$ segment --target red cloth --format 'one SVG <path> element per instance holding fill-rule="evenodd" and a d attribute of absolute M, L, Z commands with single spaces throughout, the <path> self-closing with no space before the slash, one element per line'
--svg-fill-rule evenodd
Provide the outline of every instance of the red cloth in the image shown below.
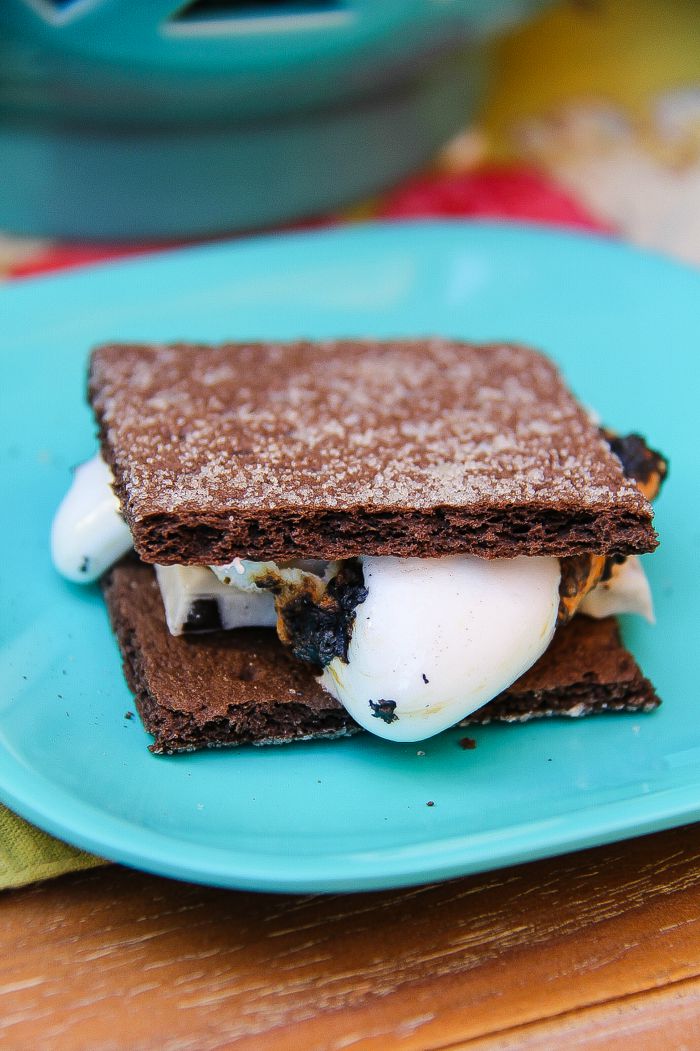
<path fill-rule="evenodd" d="M 486 166 L 467 173 L 429 175 L 416 178 L 387 193 L 378 214 L 384 218 L 453 217 L 478 217 L 494 219 L 521 220 L 588 229 L 603 232 L 612 232 L 611 227 L 596 219 L 567 192 L 542 173 L 529 168 L 508 166 Z"/>
<path fill-rule="evenodd" d="M 377 218 L 399 219 L 403 218 L 460 217 L 532 221 L 552 225 L 587 229 L 607 233 L 613 232 L 610 227 L 595 218 L 568 193 L 542 173 L 522 166 L 492 166 L 457 174 L 428 174 L 409 180 L 383 196 L 375 213 Z M 9 271 L 11 277 L 20 277 L 160 250 L 178 246 L 151 243 L 137 246 L 120 244 L 106 245 L 85 244 L 65 245 L 51 245 L 34 256 L 19 263 Z M 294 229 L 313 228 L 334 220 L 314 220 L 294 227 Z"/>
<path fill-rule="evenodd" d="M 35 255 L 24 259 L 9 269 L 9 277 L 22 277 L 130 256 L 144 254 L 162 247 L 158 245 L 116 245 L 74 244 L 70 245 L 50 244 Z"/>

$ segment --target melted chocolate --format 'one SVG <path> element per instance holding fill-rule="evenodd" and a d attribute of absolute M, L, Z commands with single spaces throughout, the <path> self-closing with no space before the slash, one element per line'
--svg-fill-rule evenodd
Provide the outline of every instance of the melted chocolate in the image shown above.
<path fill-rule="evenodd" d="M 193 601 L 189 608 L 187 618 L 183 626 L 183 632 L 197 632 L 218 630 L 223 629 L 218 602 L 213 598 L 201 598 Z"/>

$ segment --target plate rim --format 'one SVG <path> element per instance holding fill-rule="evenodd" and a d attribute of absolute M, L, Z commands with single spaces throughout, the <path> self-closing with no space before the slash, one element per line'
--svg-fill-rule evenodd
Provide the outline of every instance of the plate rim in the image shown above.
<path fill-rule="evenodd" d="M 184 840 L 135 826 L 80 801 L 78 808 L 68 792 L 54 790 L 48 806 L 38 807 L 26 793 L 9 790 L 1 778 L 7 768 L 0 753 L 0 791 L 3 803 L 30 822 L 62 840 L 105 859 L 157 875 L 231 889 L 281 893 L 328 893 L 381 890 L 444 880 L 484 872 L 639 837 L 700 819 L 700 790 L 693 793 L 689 784 L 667 787 L 627 799 L 586 806 L 552 818 L 499 827 L 496 847 L 492 830 L 420 842 L 423 864 L 412 861 L 396 864 L 397 855 L 414 853 L 415 848 L 325 853 L 321 862 L 315 856 L 308 866 L 289 855 L 285 857 L 286 871 L 270 875 L 269 854 L 198 845 L 196 853 L 188 854 L 188 863 L 178 863 L 168 851 Z M 74 822 L 67 822 L 61 813 L 61 800 L 71 803 L 73 815 L 94 814 L 101 818 L 97 824 L 104 836 Z M 488 858 L 476 848 L 487 841 L 495 848 Z M 529 845 L 512 847 L 513 841 L 526 834 Z M 380 875 L 368 869 L 369 861 L 375 869 L 379 861 L 386 863 Z M 559 835 L 552 836 L 552 826 L 559 826 Z M 533 824 L 542 828 L 533 837 Z M 235 858 L 240 867 L 230 864 Z"/>
<path fill-rule="evenodd" d="M 363 220 L 308 229 L 297 229 L 267 232 L 177 246 L 157 247 L 135 254 L 108 259 L 80 262 L 65 268 L 36 274 L 12 276 L 0 284 L 0 298 L 26 294 L 33 289 L 103 276 L 114 270 L 136 270 L 185 258 L 261 248 L 318 238 L 392 236 L 400 237 L 415 231 L 444 232 L 474 228 L 497 235 L 506 232 L 520 233 L 560 241 L 586 241 L 617 252 L 661 263 L 687 275 L 698 276 L 697 268 L 660 249 L 632 243 L 614 233 L 532 220 L 517 220 L 470 217 L 424 218 Z"/>

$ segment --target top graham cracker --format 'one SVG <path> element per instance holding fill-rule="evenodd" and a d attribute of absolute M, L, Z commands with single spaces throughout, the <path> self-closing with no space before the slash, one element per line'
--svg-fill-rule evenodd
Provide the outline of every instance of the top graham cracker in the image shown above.
<path fill-rule="evenodd" d="M 349 340 L 322 342 L 140 345 L 115 344 L 98 347 L 91 359 L 89 393 L 99 424 L 103 455 L 112 468 L 117 492 L 137 550 L 146 562 L 223 565 L 237 556 L 259 560 L 303 557 L 336 558 L 362 554 L 429 556 L 460 552 L 492 557 L 523 555 L 628 554 L 652 550 L 656 546 L 651 507 L 622 469 L 596 425 L 568 391 L 554 365 L 540 353 L 516 344 L 479 345 L 434 338 L 413 340 Z"/>

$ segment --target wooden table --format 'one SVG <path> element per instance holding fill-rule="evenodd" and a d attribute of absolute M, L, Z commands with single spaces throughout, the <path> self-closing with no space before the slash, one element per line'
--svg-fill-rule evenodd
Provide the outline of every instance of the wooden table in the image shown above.
<path fill-rule="evenodd" d="M 161 1051 L 207 1051 L 224 1047 L 304 1050 L 469 1048 L 530 1050 L 543 1048 L 676 1049 L 700 1047 L 700 824 L 595 850 L 437 885 L 380 893 L 322 896 L 278 896 L 226 891 L 173 882 L 112 866 L 3 895 L 0 946 L 0 1047 L 23 1049 L 157 1049 Z"/>

